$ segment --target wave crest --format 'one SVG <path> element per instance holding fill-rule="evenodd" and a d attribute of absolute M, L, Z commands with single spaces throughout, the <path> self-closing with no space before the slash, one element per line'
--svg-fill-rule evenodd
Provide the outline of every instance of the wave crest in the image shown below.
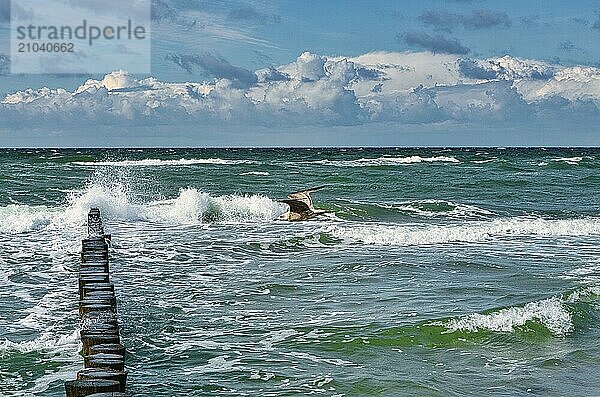
<path fill-rule="evenodd" d="M 230 195 L 213 197 L 194 188 L 180 189 L 179 195 L 175 198 L 147 203 L 136 203 L 126 186 L 122 184 L 117 183 L 112 185 L 92 184 L 82 191 L 74 192 L 68 196 L 66 205 L 57 207 L 18 205 L 13 204 L 0 208 L 0 232 L 11 234 L 21 233 L 50 228 L 59 229 L 73 227 L 79 227 L 84 224 L 89 208 L 95 207 L 100 208 L 106 220 L 147 221 L 187 224 L 201 222 L 219 222 L 234 223 L 271 221 L 285 211 L 285 206 L 263 195 Z"/>
<path fill-rule="evenodd" d="M 51 224 L 54 216 L 52 212 L 45 206 L 32 206 L 11 204 L 0 208 L 0 233 L 13 234 L 22 233 L 28 231 L 40 230 Z"/>
<path fill-rule="evenodd" d="M 447 163 L 461 163 L 457 158 L 447 156 L 425 157 L 418 156 L 398 157 L 387 157 L 383 156 L 378 158 L 363 158 L 355 160 L 328 160 L 328 159 L 316 161 L 315 163 L 331 166 L 344 167 L 363 167 L 386 166 L 408 165 L 411 164 L 440 162 Z"/>
<path fill-rule="evenodd" d="M 44 333 L 37 338 L 33 340 L 28 341 L 14 342 L 7 339 L 0 341 L 0 356 L 4 353 L 15 351 L 22 353 L 28 353 L 36 351 L 41 352 L 50 352 L 55 353 L 67 350 L 78 350 L 80 345 L 79 338 L 79 330 L 77 330 L 67 335 L 55 335 L 51 333 Z"/>
<path fill-rule="evenodd" d="M 537 218 L 509 218 L 483 222 L 471 222 L 459 225 L 385 225 L 337 226 L 331 229 L 331 234 L 337 238 L 356 241 L 374 245 L 398 245 L 403 246 L 440 244 L 458 242 L 480 242 L 495 236 L 527 236 L 531 235 L 552 237 L 573 236 L 586 236 L 600 233 L 600 218 L 592 218 L 561 220 L 552 220 Z"/>
<path fill-rule="evenodd" d="M 471 332 L 475 332 L 483 330 L 499 332 L 512 332 L 519 328 L 524 326 L 531 321 L 541 324 L 555 336 L 563 336 L 573 331 L 573 324 L 572 317 L 565 304 L 561 299 L 557 297 L 556 297 L 528 303 L 521 307 L 517 306 L 501 309 L 497 311 L 485 314 L 475 313 L 459 318 L 446 321 L 432 323 L 431 325 L 438 325 L 446 328 L 448 332 L 464 331 Z"/>
<path fill-rule="evenodd" d="M 70 164 L 81 166 L 103 166 L 126 167 L 132 167 L 137 166 L 146 167 L 169 166 L 188 166 L 200 164 L 226 165 L 249 164 L 254 163 L 253 161 L 240 159 L 225 159 L 217 158 L 195 159 L 188 159 L 183 158 L 175 160 L 151 159 L 134 160 L 112 161 L 75 161 Z"/>
<path fill-rule="evenodd" d="M 286 209 L 283 205 L 263 195 L 247 195 L 243 196 L 231 195 L 213 197 L 194 188 L 180 189 L 180 195 L 175 199 L 152 203 L 148 207 L 145 213 L 147 220 L 177 221 L 181 223 L 208 222 L 252 222 L 271 221 Z"/>

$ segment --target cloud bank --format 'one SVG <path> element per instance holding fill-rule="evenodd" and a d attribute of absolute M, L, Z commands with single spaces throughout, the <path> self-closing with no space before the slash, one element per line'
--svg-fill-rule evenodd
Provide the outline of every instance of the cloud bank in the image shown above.
<path fill-rule="evenodd" d="M 233 66 L 217 57 L 206 55 L 188 59 L 178 58 L 172 60 L 183 65 L 197 65 L 209 71 L 215 78 L 200 82 L 170 83 L 152 77 L 139 79 L 123 71 L 116 71 L 99 80 L 88 80 L 74 90 L 42 88 L 19 91 L 0 99 L 0 129 L 13 131 L 33 127 L 58 126 L 62 127 L 111 126 L 151 127 L 161 125 L 176 129 L 187 126 L 239 126 L 240 132 L 255 125 L 276 131 L 298 127 L 320 126 L 331 127 L 390 123 L 394 125 L 462 125 L 477 126 L 500 125 L 517 126 L 569 121 L 592 124 L 600 120 L 600 69 L 592 67 L 567 67 L 507 56 L 484 59 L 469 58 L 461 55 L 435 54 L 429 52 L 407 53 L 374 52 L 355 57 L 331 57 L 304 52 L 294 62 L 253 72 Z"/>

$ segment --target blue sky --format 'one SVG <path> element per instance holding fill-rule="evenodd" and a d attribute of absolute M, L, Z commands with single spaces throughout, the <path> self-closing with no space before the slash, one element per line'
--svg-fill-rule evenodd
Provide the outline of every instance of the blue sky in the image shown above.
<path fill-rule="evenodd" d="M 183 52 L 208 51 L 218 52 L 231 62 L 249 68 L 260 66 L 269 63 L 280 64 L 290 62 L 299 54 L 306 51 L 327 55 L 357 55 L 372 51 L 395 51 L 418 50 L 419 46 L 408 44 L 397 37 L 408 32 L 423 32 L 455 39 L 471 50 L 469 55 L 484 57 L 509 54 L 513 56 L 573 64 L 594 65 L 600 63 L 600 29 L 592 28 L 599 19 L 600 5 L 597 1 L 580 0 L 571 2 L 559 1 L 426 1 L 348 1 L 214 2 L 220 5 L 208 7 L 209 15 L 225 15 L 224 24 L 262 42 L 220 40 L 214 35 L 215 41 L 201 39 L 202 48 L 198 48 L 194 40 L 180 37 L 188 35 L 189 30 L 184 26 L 186 17 L 193 24 L 195 10 L 180 10 L 183 20 L 173 24 L 173 31 L 180 34 L 179 43 Z M 425 21 L 424 16 L 431 11 L 466 16 L 482 11 L 492 14 L 505 14 L 510 26 L 469 27 L 459 23 L 449 30 Z M 156 53 L 160 54 L 165 49 L 160 37 L 156 37 Z M 202 36 L 207 34 L 199 27 L 195 34 Z M 161 68 L 158 56 L 156 68 Z"/>
<path fill-rule="evenodd" d="M 107 86 L 100 103 L 111 101 L 111 106 L 86 119 L 88 102 L 72 105 L 73 98 L 52 92 L 25 99 L 24 95 L 13 96 L 0 105 L 0 145 L 46 145 L 50 142 L 87 142 L 88 136 L 74 136 L 83 111 L 90 130 L 120 130 L 112 139 L 122 145 L 144 146 L 145 138 L 154 145 L 295 145 L 305 141 L 307 145 L 375 144 L 380 145 L 523 145 L 600 145 L 598 122 L 600 94 L 597 90 L 600 61 L 600 4 L 596 1 L 486 1 L 482 0 L 412 1 L 235 1 L 157 0 L 153 1 L 152 51 L 152 73 L 118 78 L 120 86 Z M 89 77 L 98 81 L 95 90 L 105 82 L 103 74 L 86 76 L 2 75 L 0 64 L 0 97 L 30 88 L 62 88 L 73 94 Z M 157 97 L 157 85 L 139 82 L 150 76 L 164 83 L 191 82 L 195 94 L 172 104 L 172 95 L 180 95 L 178 86 L 170 86 L 164 97 Z M 7 53 L 7 33 L 6 0 L 0 0 L 0 53 Z M 284 77 L 274 82 L 256 71 L 271 67 Z M 132 87 L 122 84 L 153 88 L 135 95 L 118 92 Z M 314 68 L 324 67 L 324 73 L 312 80 L 301 73 Z M 362 59 L 360 55 L 374 52 L 384 54 L 424 54 L 418 57 L 381 55 Z M 161 133 L 145 133 L 149 119 L 160 126 Z M 389 73 L 391 65 L 382 66 L 387 61 L 397 70 L 410 69 L 409 75 Z M 350 60 L 353 76 L 340 64 L 342 58 Z M 25 124 L 31 134 L 14 133 Z M 164 104 L 147 107 L 149 98 Z M 107 145 L 111 140 L 95 140 L 96 145 Z M 336 130 L 325 139 L 324 130 Z M 305 51 L 315 56 L 299 58 Z M 345 73 L 341 80 L 332 73 Z M 401 83 L 408 78 L 414 86 Z M 186 114 L 175 113 L 184 106 Z M 124 101 L 133 108 L 121 108 Z M 374 140 L 372 129 L 380 131 Z M 524 115 L 513 120 L 511 114 Z M 447 76 L 439 68 L 448 68 Z"/>

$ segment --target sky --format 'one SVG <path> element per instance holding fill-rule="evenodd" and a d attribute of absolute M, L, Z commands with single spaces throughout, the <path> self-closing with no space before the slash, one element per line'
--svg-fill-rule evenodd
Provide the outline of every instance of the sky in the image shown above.
<path fill-rule="evenodd" d="M 120 65 L 118 54 L 113 65 L 101 73 L 68 75 L 10 74 L 9 45 L 10 1 L 0 0 L 0 146 L 396 146 L 596 146 L 600 144 L 600 3 L 596 1 L 431 0 L 411 1 L 246 1 L 152 0 L 151 70 L 147 73 L 129 73 Z M 121 15 L 123 10 L 106 11 Z"/>

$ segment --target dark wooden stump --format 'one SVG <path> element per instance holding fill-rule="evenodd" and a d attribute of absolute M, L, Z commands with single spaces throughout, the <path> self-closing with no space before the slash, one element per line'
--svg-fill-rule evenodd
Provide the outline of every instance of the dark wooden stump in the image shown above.
<path fill-rule="evenodd" d="M 96 253 L 89 252 L 85 253 L 82 253 L 82 262 L 84 263 L 96 261 L 104 261 L 108 260 L 108 253 L 106 252 Z"/>
<path fill-rule="evenodd" d="M 83 277 L 90 276 L 94 276 L 100 274 L 100 275 L 104 274 L 109 275 L 110 271 L 109 265 L 105 264 L 99 264 L 101 263 L 97 264 L 92 264 L 84 266 L 81 266 L 79 270 L 79 275 Z"/>
<path fill-rule="evenodd" d="M 84 299 L 83 298 L 88 292 L 97 291 L 106 291 L 115 293 L 114 292 L 114 285 L 111 283 L 91 283 L 83 286 L 81 289 L 80 299 Z"/>
<path fill-rule="evenodd" d="M 102 311 L 108 311 L 117 312 L 114 306 L 110 304 L 110 302 L 106 300 L 95 300 L 93 301 L 81 301 L 79 305 L 79 312 L 82 316 L 87 314 L 91 312 Z"/>
<path fill-rule="evenodd" d="M 82 329 L 87 329 L 92 328 L 96 324 L 104 324 L 111 325 L 115 327 L 119 327 L 118 319 L 115 312 L 88 312 L 82 319 Z"/>
<path fill-rule="evenodd" d="M 96 379 L 104 379 L 115 380 L 119 382 L 121 387 L 119 391 L 124 393 L 125 389 L 127 376 L 127 371 L 120 371 L 108 369 L 91 368 L 87 368 L 83 370 L 80 370 L 77 374 L 77 380 Z"/>
<path fill-rule="evenodd" d="M 92 275 L 80 275 L 79 280 L 79 291 L 80 297 L 83 293 L 83 287 L 89 284 L 105 283 L 109 283 L 110 279 L 109 278 L 108 273 L 99 273 Z"/>
<path fill-rule="evenodd" d="M 86 356 L 84 364 L 86 368 L 92 368 L 111 369 L 120 371 L 124 371 L 124 360 L 117 358 L 91 358 L 91 356 Z M 122 357 L 123 356 L 109 355 L 108 356 Z M 102 353 L 97 355 L 103 355 Z"/>
<path fill-rule="evenodd" d="M 125 357 L 125 346 L 118 344 L 112 344 L 106 343 L 108 344 L 90 346 L 90 354 L 106 353 L 111 354 L 117 354 L 121 356 Z"/>
<path fill-rule="evenodd" d="M 90 346 L 89 350 L 90 354 L 96 354 L 100 353 L 115 354 L 125 356 L 125 347 L 121 344 L 100 344 L 98 345 Z"/>
<path fill-rule="evenodd" d="M 115 294 L 109 291 L 107 292 L 89 292 L 84 298 L 80 300 L 80 304 L 90 302 L 99 302 L 97 301 L 107 302 L 111 305 L 116 308 L 116 299 Z"/>
<path fill-rule="evenodd" d="M 107 368 L 115 370 L 124 371 L 124 364 L 125 360 L 123 356 L 115 354 L 103 353 L 98 353 L 93 355 L 91 354 L 84 357 L 84 364 L 86 368 Z"/>
<path fill-rule="evenodd" d="M 69 397 L 84 397 L 95 393 L 112 392 L 120 392 L 120 384 L 117 380 L 101 379 L 97 379 L 95 380 L 74 380 L 65 382 L 66 396 Z"/>
<path fill-rule="evenodd" d="M 120 344 L 120 340 L 119 336 L 112 335 L 108 335 L 99 333 L 100 334 L 89 334 L 81 337 L 83 345 L 83 351 L 84 355 L 90 354 L 90 347 L 95 345 L 104 344 Z"/>
<path fill-rule="evenodd" d="M 114 328 L 112 329 L 100 329 L 84 330 L 80 330 L 80 336 L 81 338 L 89 336 L 99 335 L 100 334 L 117 338 L 120 336 L 118 330 L 119 329 Z"/>

